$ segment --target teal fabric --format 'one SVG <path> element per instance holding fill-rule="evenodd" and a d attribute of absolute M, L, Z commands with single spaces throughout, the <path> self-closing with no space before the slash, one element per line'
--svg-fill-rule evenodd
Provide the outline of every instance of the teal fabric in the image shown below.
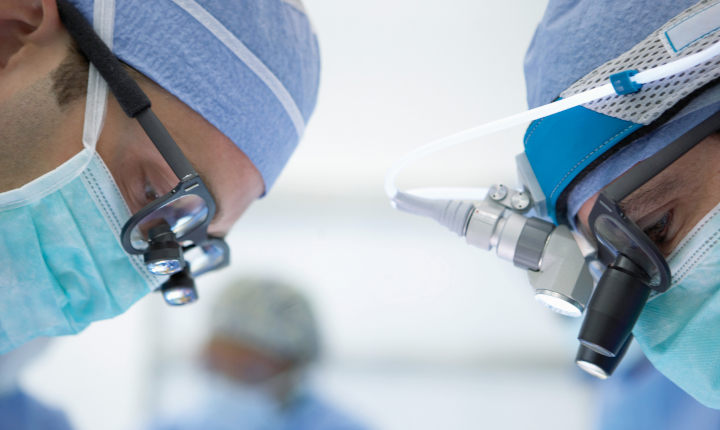
<path fill-rule="evenodd" d="M 0 281 L 0 355 L 38 336 L 57 336 L 77 333 L 94 321 L 113 317 L 123 312 L 151 290 L 131 262 L 83 183 L 81 178 L 77 178 L 59 190 L 33 203 L 17 208 L 0 212 Z"/>
<path fill-rule="evenodd" d="M 667 260 L 674 278 L 670 290 L 646 304 L 633 332 L 647 357 L 659 371 L 705 406 L 720 410 L 720 205 L 718 205 L 691 231 Z"/>
<path fill-rule="evenodd" d="M 579 106 L 535 121 L 528 128 L 524 138 L 525 152 L 548 202 L 548 214 L 557 225 L 558 221 L 555 209 L 558 198 L 562 192 L 583 169 L 613 146 L 643 125 L 607 116 Z"/>

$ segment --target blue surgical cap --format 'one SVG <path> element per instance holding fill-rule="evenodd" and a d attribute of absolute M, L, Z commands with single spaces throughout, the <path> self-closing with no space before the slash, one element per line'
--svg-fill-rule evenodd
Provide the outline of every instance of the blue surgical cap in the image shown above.
<path fill-rule="evenodd" d="M 698 95 L 659 125 L 649 128 L 647 133 L 638 133 L 645 125 L 610 117 L 583 107 L 578 107 L 535 122 L 529 127 L 525 138 L 526 154 L 547 198 L 549 214 L 556 223 L 574 223 L 574 217 L 582 204 L 589 198 L 637 163 L 649 157 L 720 109 L 720 88 L 714 86 Z M 550 0 L 548 7 L 537 29 L 525 59 L 525 72 L 529 107 L 533 108 L 552 102 L 576 82 L 604 64 L 626 53 L 670 20 L 698 2 L 698 0 L 633 0 L 621 2 L 609 0 Z M 601 154 L 621 142 L 627 145 L 604 159 Z M 559 200 L 564 189 L 569 189 L 565 201 Z M 564 211 L 557 212 L 559 206 L 565 204 Z"/>
<path fill-rule="evenodd" d="M 314 109 L 318 92 L 320 65 L 317 39 L 300 0 L 117 0 L 112 51 L 123 61 L 148 77 L 189 106 L 217 128 L 245 153 L 262 175 L 266 192 L 270 189 L 302 137 L 307 122 Z M 93 23 L 94 0 L 70 0 L 89 21 Z"/>

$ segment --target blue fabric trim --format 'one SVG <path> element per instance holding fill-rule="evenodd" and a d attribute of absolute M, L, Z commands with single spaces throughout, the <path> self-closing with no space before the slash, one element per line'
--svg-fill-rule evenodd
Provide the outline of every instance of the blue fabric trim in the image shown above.
<path fill-rule="evenodd" d="M 535 121 L 529 126 L 524 139 L 525 152 L 547 200 L 548 214 L 557 225 L 556 205 L 558 198 L 562 192 L 581 171 L 601 155 L 643 125 L 603 115 L 579 106 Z"/>

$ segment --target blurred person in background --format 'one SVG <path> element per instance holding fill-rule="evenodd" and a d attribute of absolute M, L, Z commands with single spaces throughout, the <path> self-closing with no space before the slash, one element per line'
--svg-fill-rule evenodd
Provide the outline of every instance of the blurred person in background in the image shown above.
<path fill-rule="evenodd" d="M 40 337 L 13 351 L 0 356 L 0 430 L 70 430 L 71 426 L 63 412 L 49 407 L 30 396 L 20 388 L 18 379 L 22 368 L 45 351 L 50 342 L 49 338 Z"/>
<path fill-rule="evenodd" d="M 318 327 L 311 307 L 307 299 L 295 288 L 279 282 L 256 279 L 243 279 L 230 286 L 220 296 L 213 310 L 211 320 L 211 335 L 204 352 L 205 364 L 209 372 L 205 397 L 196 410 L 185 416 L 158 419 L 149 427 L 153 430 L 217 430 L 232 429 L 255 430 L 363 430 L 363 426 L 319 398 L 309 386 L 308 369 L 318 358 L 320 350 Z"/>

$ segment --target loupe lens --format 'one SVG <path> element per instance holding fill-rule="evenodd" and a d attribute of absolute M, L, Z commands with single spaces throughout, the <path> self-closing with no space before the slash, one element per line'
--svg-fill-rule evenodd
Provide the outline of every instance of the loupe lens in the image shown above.
<path fill-rule="evenodd" d="M 217 245 L 211 243 L 201 246 L 196 246 L 189 249 L 184 253 L 185 260 L 189 263 L 191 272 L 194 277 L 196 277 L 221 266 L 227 257 L 223 248 Z"/>
<path fill-rule="evenodd" d="M 652 290 L 645 284 L 646 276 L 643 271 L 625 256 L 619 255 L 612 265 L 606 269 L 599 282 L 585 312 L 585 317 L 578 338 L 582 344 L 600 354 L 610 357 L 616 357 L 629 337 L 634 326 L 637 321 Z"/>
<path fill-rule="evenodd" d="M 152 228 L 148 233 L 151 239 L 147 251 L 144 255 L 144 261 L 149 271 L 154 274 L 159 275 L 164 275 L 176 273 L 182 270 L 185 265 L 182 249 L 176 239 L 175 235 L 167 224 L 161 224 Z"/>
<path fill-rule="evenodd" d="M 138 250 L 143 250 L 147 248 L 148 236 L 149 229 L 167 223 L 180 241 L 184 235 L 192 231 L 206 220 L 209 210 L 205 201 L 200 197 L 196 195 L 186 195 L 178 199 L 174 200 L 150 213 L 141 220 L 133 230 L 131 237 L 131 242 L 133 247 Z"/>
<path fill-rule="evenodd" d="M 150 272 L 157 275 L 164 275 L 176 273 L 182 269 L 181 261 L 177 260 L 162 260 L 160 261 L 152 262 L 147 264 L 147 267 Z"/>
<path fill-rule="evenodd" d="M 181 287 L 179 288 L 173 288 L 163 292 L 164 298 L 166 302 L 170 305 L 174 306 L 178 306 L 186 304 L 191 303 L 197 300 L 197 292 L 194 287 L 190 288 L 186 287 Z"/>
<path fill-rule="evenodd" d="M 598 239 L 616 255 L 621 254 L 626 256 L 645 271 L 649 277 L 649 284 L 653 286 L 660 286 L 660 272 L 662 269 L 657 266 L 652 258 L 628 230 L 628 228 L 615 219 L 607 215 L 600 215 L 595 222 L 595 231 Z"/>
<path fill-rule="evenodd" d="M 615 357 L 610 357 L 597 353 L 584 345 L 580 345 L 576 358 L 576 364 L 582 369 L 588 373 L 600 379 L 606 379 L 611 376 L 623 358 L 632 342 L 633 336 L 631 335 Z"/>
<path fill-rule="evenodd" d="M 165 301 L 168 305 L 177 306 L 188 304 L 198 300 L 198 295 L 193 278 L 190 274 L 189 268 L 186 266 L 184 270 L 171 276 L 162 286 L 161 290 Z"/>

